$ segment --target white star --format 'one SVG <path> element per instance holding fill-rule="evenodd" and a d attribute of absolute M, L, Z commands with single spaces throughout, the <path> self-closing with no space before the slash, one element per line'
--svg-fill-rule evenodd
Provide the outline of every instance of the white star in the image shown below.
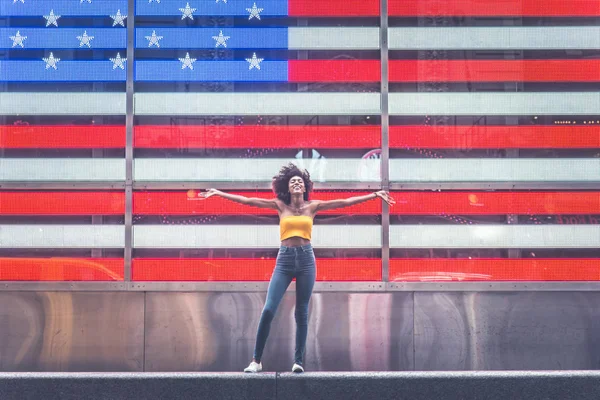
<path fill-rule="evenodd" d="M 24 0 L 13 0 L 13 4 L 14 4 L 18 1 L 19 1 L 24 4 Z"/>
<path fill-rule="evenodd" d="M 182 62 L 182 70 L 186 68 L 186 67 L 190 69 L 191 70 L 193 70 L 193 64 L 196 60 L 196 58 L 191 58 L 189 57 L 189 53 L 186 53 L 186 57 L 184 58 L 179 58 L 179 61 Z"/>
<path fill-rule="evenodd" d="M 226 41 L 231 37 L 229 36 L 224 36 L 222 31 L 220 31 L 218 36 L 212 36 L 213 39 L 216 40 L 216 44 L 215 47 L 219 47 L 221 44 L 223 47 L 227 47 Z"/>
<path fill-rule="evenodd" d="M 92 48 L 91 47 L 90 43 L 93 38 L 94 40 L 94 36 L 88 36 L 86 31 L 85 30 L 82 36 L 77 36 L 77 38 L 80 42 L 79 48 L 80 47 L 87 45 L 88 48 Z"/>
<path fill-rule="evenodd" d="M 148 47 L 150 47 L 153 45 L 157 46 L 155 47 L 160 47 L 159 42 L 163 37 L 164 36 L 157 36 L 155 31 L 153 29 L 152 36 L 145 36 L 146 39 L 149 40 L 149 44 Z"/>
<path fill-rule="evenodd" d="M 113 27 L 117 25 L 118 24 L 124 27 L 124 21 L 127 17 L 126 15 L 124 16 L 121 14 L 120 9 L 118 9 L 116 15 L 110 15 L 110 16 L 113 20 Z"/>
<path fill-rule="evenodd" d="M 26 38 L 27 40 L 27 36 L 21 36 L 19 31 L 18 30 L 15 36 L 10 36 L 10 38 L 13 42 L 12 47 L 19 45 L 23 48 L 24 47 L 23 43 Z"/>
<path fill-rule="evenodd" d="M 149 0 L 149 3 L 153 3 L 151 2 L 155 1 L 156 3 L 160 3 L 160 0 L 153 0 Z"/>
<path fill-rule="evenodd" d="M 249 70 L 255 68 L 258 70 L 260 70 L 260 63 L 265 59 L 261 58 L 257 58 L 256 53 L 253 53 L 253 54 L 252 58 L 246 58 L 246 61 L 250 63 L 249 66 Z"/>
<path fill-rule="evenodd" d="M 186 3 L 186 7 L 184 8 L 179 8 L 179 11 L 183 13 L 181 20 L 182 18 L 182 20 L 188 17 L 192 20 L 194 19 L 193 16 L 193 12 L 194 12 L 198 9 L 194 8 L 190 8 L 190 7 L 189 3 Z"/>
<path fill-rule="evenodd" d="M 85 1 L 87 1 L 87 3 L 92 3 L 92 0 L 80 0 L 80 4 L 84 2 Z"/>
<path fill-rule="evenodd" d="M 49 14 L 49 15 L 42 16 L 47 20 L 46 27 L 47 27 L 51 25 L 58 27 L 57 20 L 62 16 L 58 15 L 54 15 L 54 13 L 52 9 Z"/>
<path fill-rule="evenodd" d="M 117 54 L 116 58 L 109 58 L 110 61 L 113 62 L 113 70 L 117 68 L 118 67 L 124 70 L 124 62 L 126 62 L 127 58 L 121 58 L 120 53 L 117 53 Z"/>
<path fill-rule="evenodd" d="M 227 1 L 228 0 L 222 0 L 226 5 Z M 221 0 L 216 0 L 216 3 L 219 3 Z"/>
<path fill-rule="evenodd" d="M 260 12 L 264 11 L 263 10 L 263 8 L 257 8 L 256 3 L 254 3 L 252 8 L 246 8 L 246 10 L 250 13 L 249 20 L 250 20 L 255 17 L 259 20 L 260 20 Z"/>
<path fill-rule="evenodd" d="M 51 52 L 49 57 L 47 58 L 43 58 L 43 61 L 46 62 L 46 68 L 44 69 L 48 69 L 51 67 L 57 70 L 56 64 L 61 60 L 58 58 L 54 58 L 53 53 Z"/>

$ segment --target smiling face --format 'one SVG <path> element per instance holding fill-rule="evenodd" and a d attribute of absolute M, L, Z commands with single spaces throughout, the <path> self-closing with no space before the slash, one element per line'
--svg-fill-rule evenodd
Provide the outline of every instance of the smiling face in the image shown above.
<path fill-rule="evenodd" d="M 302 194 L 306 191 L 303 179 L 299 176 L 293 176 L 289 181 L 288 187 L 290 194 Z"/>

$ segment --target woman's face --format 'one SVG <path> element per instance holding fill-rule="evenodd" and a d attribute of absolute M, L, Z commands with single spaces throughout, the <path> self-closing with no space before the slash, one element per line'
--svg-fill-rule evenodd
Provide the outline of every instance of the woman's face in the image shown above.
<path fill-rule="evenodd" d="M 289 181 L 288 187 L 290 194 L 296 194 L 300 193 L 301 194 L 305 192 L 306 191 L 303 179 L 299 176 L 293 176 Z"/>

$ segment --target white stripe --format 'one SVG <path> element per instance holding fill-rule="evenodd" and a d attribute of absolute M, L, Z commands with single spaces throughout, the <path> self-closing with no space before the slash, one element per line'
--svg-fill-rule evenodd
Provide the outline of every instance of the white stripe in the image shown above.
<path fill-rule="evenodd" d="M 167 159 L 139 158 L 134 160 L 134 176 L 136 181 L 208 181 L 221 182 L 228 181 L 263 182 L 271 182 L 272 178 L 284 164 L 292 162 L 302 168 L 307 169 L 311 175 L 311 179 L 316 182 L 379 182 L 380 159 L 265 159 L 205 158 L 201 159 L 173 158 Z"/>
<path fill-rule="evenodd" d="M 279 246 L 279 227 L 275 225 L 207 225 L 185 226 L 145 225 L 134 226 L 133 243 L 134 248 L 273 248 Z M 381 227 L 377 225 L 358 225 L 346 226 L 320 225 L 313 226 L 312 241 L 313 246 L 323 248 L 381 248 Z"/>
<path fill-rule="evenodd" d="M 137 115 L 254 115 L 262 114 L 273 115 L 303 115 L 307 114 L 340 115 L 356 114 L 361 115 L 380 114 L 380 93 L 374 93 L 136 93 L 134 97 L 135 111 Z"/>
<path fill-rule="evenodd" d="M 406 182 L 589 182 L 600 181 L 600 159 L 490 159 L 390 159 L 390 181 L 399 183 Z"/>
<path fill-rule="evenodd" d="M 12 158 L 0 158 L 0 181 L 121 181 L 125 180 L 125 159 L 78 159 L 74 158 L 68 159 L 44 159 L 28 158 L 24 159 Z"/>
<path fill-rule="evenodd" d="M 566 26 L 539 26 L 537 27 L 397 27 L 389 28 L 389 46 L 390 50 L 439 49 L 577 49 L 600 49 L 600 26 Z"/>
<path fill-rule="evenodd" d="M 83 92 L 71 93 L 62 92 L 54 93 L 46 93 L 4 92 L 0 94 L 0 115 L 118 115 L 125 114 L 126 93 L 101 93 L 97 92 L 89 93 L 81 93 Z"/>
<path fill-rule="evenodd" d="M 507 93 L 503 92 L 469 93 L 397 93 L 389 93 L 389 109 L 391 115 L 543 115 L 589 114 L 594 115 L 600 113 L 600 94 L 596 92 L 565 92 Z"/>
<path fill-rule="evenodd" d="M 120 225 L 0 225 L 0 248 L 123 248 L 125 243 L 124 238 L 124 226 Z"/>
<path fill-rule="evenodd" d="M 359 50 L 370 49 L 379 49 L 380 37 L 379 28 L 365 27 L 288 27 L 288 48 L 294 50 L 325 49 L 355 49 Z"/>
<path fill-rule="evenodd" d="M 462 226 L 410 225 L 392 225 L 390 229 L 390 247 L 397 248 L 597 248 L 600 241 L 600 226 L 592 225 L 499 226 L 495 225 Z M 220 225 L 188 226 L 167 226 L 139 225 L 134 227 L 134 248 L 188 248 L 207 247 L 230 248 L 265 248 L 278 246 L 278 226 Z M 120 248 L 124 246 L 124 226 L 107 225 L 101 226 L 78 225 L 0 225 L 0 248 Z M 313 232 L 313 246 L 325 248 L 376 248 L 381 246 L 381 227 L 376 225 L 353 225 L 351 230 L 343 226 L 315 225 Z"/>
<path fill-rule="evenodd" d="M 394 225 L 390 227 L 390 247 L 395 248 L 598 248 L 600 241 L 600 226 L 596 225 L 481 225 Z"/>

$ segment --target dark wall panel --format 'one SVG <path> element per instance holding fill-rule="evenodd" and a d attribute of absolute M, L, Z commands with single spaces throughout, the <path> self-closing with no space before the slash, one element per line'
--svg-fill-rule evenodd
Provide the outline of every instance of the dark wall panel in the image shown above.
<path fill-rule="evenodd" d="M 1 292 L 0 297 L 0 371 L 143 371 L 143 349 L 144 327 L 143 323 L 144 293 L 125 292 L 101 293 L 67 292 Z"/>
<path fill-rule="evenodd" d="M 415 369 L 420 370 L 541 370 L 600 369 L 600 292 L 451 292 L 444 293 L 420 292 L 415 294 Z"/>
<path fill-rule="evenodd" d="M 248 364 L 252 357 L 258 323 L 265 298 L 264 293 L 148 293 L 146 312 L 146 371 L 240 371 Z M 309 311 L 309 326 L 305 362 L 307 370 L 315 371 L 384 370 L 413 370 L 412 317 L 412 293 L 398 293 L 379 294 L 320 293 L 313 296 Z M 295 344 L 294 293 L 285 294 L 272 325 L 271 331 L 262 360 L 265 371 L 286 371 L 291 369 Z"/>

